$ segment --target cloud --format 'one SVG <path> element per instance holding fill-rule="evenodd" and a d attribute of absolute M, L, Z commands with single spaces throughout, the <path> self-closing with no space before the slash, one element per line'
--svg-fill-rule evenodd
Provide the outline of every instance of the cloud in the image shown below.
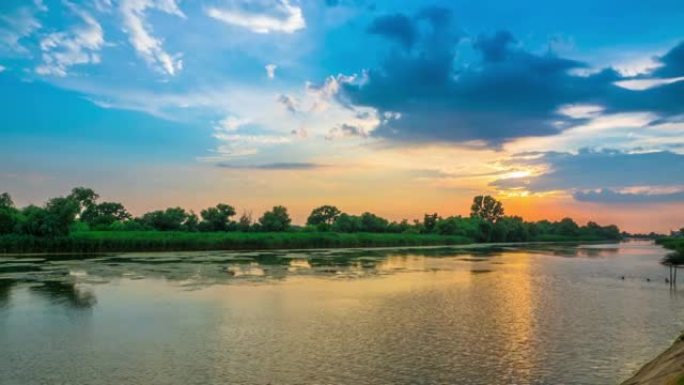
<path fill-rule="evenodd" d="M 42 28 L 42 25 L 38 19 L 38 14 L 48 10 L 41 0 L 35 0 L 32 5 L 26 5 L 18 8 L 12 13 L 0 14 L 0 47 L 12 52 L 23 54 L 27 54 L 28 50 L 20 43 L 22 39 L 30 36 L 35 32 Z"/>
<path fill-rule="evenodd" d="M 264 66 L 266 67 L 265 68 L 267 76 L 270 79 L 274 79 L 275 77 L 275 72 L 277 68 L 277 65 L 273 64 L 268 64 Z"/>
<path fill-rule="evenodd" d="M 292 33 L 305 28 L 306 24 L 301 8 L 292 4 L 289 0 L 261 0 L 248 3 L 235 1 L 229 6 L 223 8 L 213 7 L 209 7 L 206 11 L 207 15 L 224 23 L 248 29 L 253 32 L 265 34 L 273 32 Z"/>
<path fill-rule="evenodd" d="M 277 101 L 286 108 L 289 112 L 293 113 L 297 113 L 299 109 L 299 101 L 293 97 L 288 95 L 282 94 L 278 96 Z"/>
<path fill-rule="evenodd" d="M 129 37 L 129 41 L 139 55 L 149 66 L 162 73 L 174 76 L 181 69 L 183 64 L 179 54 L 173 55 L 166 52 L 163 48 L 163 41 L 152 35 L 152 28 L 146 21 L 146 12 L 149 10 L 155 10 L 180 17 L 185 18 L 184 14 L 180 9 L 174 0 L 121 0 L 120 8 L 123 18 L 124 28 Z"/>
<path fill-rule="evenodd" d="M 364 70 L 363 75 L 337 81 L 336 99 L 345 106 L 374 108 L 379 114 L 398 113 L 402 117 L 383 122 L 373 131 L 374 136 L 406 143 L 435 142 L 479 143 L 495 147 L 522 137 L 554 136 L 568 129 L 585 123 L 594 116 L 580 116 L 563 113 L 563 106 L 590 105 L 600 109 L 598 115 L 639 112 L 651 112 L 655 118 L 660 119 L 684 114 L 684 82 L 671 78 L 684 75 L 684 42 L 657 59 L 661 66 L 637 77 L 627 76 L 613 69 L 592 69 L 584 62 L 561 57 L 551 51 L 538 54 L 525 50 L 510 32 L 504 31 L 465 39 L 453 23 L 449 11 L 430 8 L 412 15 L 398 14 L 377 17 L 370 25 L 367 32 L 382 36 L 393 42 L 399 42 L 404 49 L 391 50 L 378 67 Z M 464 44 L 470 44 L 478 57 L 467 64 L 455 54 Z M 625 81 L 649 82 L 648 87 L 625 87 Z"/>
<path fill-rule="evenodd" d="M 250 123 L 250 119 L 241 118 L 234 116 L 228 116 L 217 123 L 214 127 L 215 131 L 222 132 L 232 132 L 237 131 L 241 127 L 245 125 Z"/>
<path fill-rule="evenodd" d="M 684 175 L 681 171 L 684 167 L 684 155 L 668 151 L 648 152 L 641 153 L 610 150 L 595 150 L 583 149 L 576 153 L 552 152 L 534 152 L 517 154 L 507 162 L 507 166 L 538 171 L 527 177 L 494 180 L 491 185 L 502 190 L 511 189 L 522 189 L 532 192 L 567 191 L 572 192 L 579 200 L 604 199 L 611 196 L 606 190 L 621 192 L 615 199 L 640 199 L 636 195 L 648 195 L 648 192 L 626 192 L 621 190 L 633 188 L 677 188 L 684 185 Z M 660 194 L 663 199 L 666 194 Z"/>
<path fill-rule="evenodd" d="M 68 68 L 74 65 L 89 64 L 96 64 L 100 62 L 99 52 L 105 42 L 102 27 L 90 14 L 70 3 L 65 3 L 70 10 L 82 20 L 83 24 L 73 28 L 66 32 L 57 32 L 46 35 L 40 42 L 43 63 L 36 67 L 36 72 L 41 75 L 66 76 Z"/>
<path fill-rule="evenodd" d="M 358 137 L 365 138 L 369 135 L 363 128 L 345 123 L 344 123 L 336 127 L 333 127 L 325 138 L 328 140 L 333 140 L 338 138 L 351 137 Z"/>
<path fill-rule="evenodd" d="M 620 204 L 629 203 L 649 203 L 672 202 L 679 202 L 684 201 L 684 191 L 680 191 L 669 193 L 628 193 L 618 192 L 608 189 L 601 189 L 597 191 L 576 192 L 572 195 L 576 200 L 585 202 L 608 203 Z"/>
<path fill-rule="evenodd" d="M 319 164 L 315 163 L 303 162 L 291 162 L 275 163 L 271 163 L 252 165 L 239 165 L 221 162 L 216 165 L 222 168 L 238 169 L 259 170 L 308 170 L 321 168 L 326 166 Z"/>
<path fill-rule="evenodd" d="M 380 35 L 390 39 L 394 39 L 400 43 L 406 48 L 411 48 L 416 40 L 417 34 L 413 21 L 407 16 L 403 14 L 394 14 L 379 17 L 375 19 L 367 29 L 368 33 Z"/>
<path fill-rule="evenodd" d="M 665 78 L 672 77 L 679 77 L 684 76 L 684 41 L 683 41 L 662 56 L 656 59 L 661 66 L 654 70 L 654 75 L 656 76 Z"/>
<path fill-rule="evenodd" d="M 6 69 L 7 68 L 2 65 L 0 65 L 0 73 L 5 71 Z"/>

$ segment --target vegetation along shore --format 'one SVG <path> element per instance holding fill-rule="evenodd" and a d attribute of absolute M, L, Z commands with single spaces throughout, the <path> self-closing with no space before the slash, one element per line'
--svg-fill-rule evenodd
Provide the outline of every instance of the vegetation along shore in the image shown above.
<path fill-rule="evenodd" d="M 616 225 L 601 226 L 593 222 L 581 226 L 569 217 L 554 222 L 546 220 L 531 222 L 516 216 L 506 216 L 502 203 L 489 196 L 478 196 L 473 199 L 469 216 L 441 216 L 436 213 L 426 214 L 419 220 L 391 221 L 369 212 L 356 215 L 345 213 L 330 204 L 313 209 L 304 226 L 293 225 L 286 206 L 275 206 L 255 220 L 247 211 L 238 217 L 234 206 L 223 203 L 200 211 L 199 215 L 179 207 L 152 211 L 135 218 L 119 202 L 101 202 L 98 195 L 91 189 L 77 186 L 67 196 L 52 198 L 42 206 L 31 205 L 21 208 L 16 208 L 11 197 L 7 192 L 0 195 L 0 253 L 75 252 L 79 253 L 121 251 L 236 250 L 306 248 L 363 247 L 418 246 L 497 242 L 564 241 L 587 241 L 616 240 L 622 236 Z"/>

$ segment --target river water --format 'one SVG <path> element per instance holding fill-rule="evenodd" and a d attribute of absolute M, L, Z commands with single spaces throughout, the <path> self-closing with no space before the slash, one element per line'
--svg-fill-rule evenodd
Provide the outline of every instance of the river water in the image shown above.
<path fill-rule="evenodd" d="M 668 346 L 684 326 L 684 293 L 669 288 L 666 269 L 658 263 L 667 251 L 646 242 L 601 245 L 502 247 L 478 250 L 450 248 L 239 253 L 224 252 L 111 254 L 87 258 L 72 256 L 24 259 L 0 257 L 0 384 L 438 384 L 617 384 Z"/>

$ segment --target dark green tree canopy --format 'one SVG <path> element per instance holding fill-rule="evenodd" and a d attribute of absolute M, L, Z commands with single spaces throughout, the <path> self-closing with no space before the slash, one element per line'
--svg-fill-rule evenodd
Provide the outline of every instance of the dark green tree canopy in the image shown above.
<path fill-rule="evenodd" d="M 307 220 L 307 225 L 317 226 L 323 224 L 328 225 L 332 225 L 341 213 L 341 212 L 337 207 L 330 205 L 326 205 L 313 209 Z"/>
<path fill-rule="evenodd" d="M 200 224 L 201 231 L 228 231 L 233 223 L 229 218 L 233 217 L 236 213 L 235 209 L 231 206 L 226 204 L 219 204 L 214 207 L 209 208 L 201 211 L 200 214 L 203 220 Z"/>
<path fill-rule="evenodd" d="M 183 209 L 179 207 L 169 208 L 165 210 L 159 210 L 146 213 L 139 220 L 146 226 L 159 231 L 180 231 L 185 229 L 188 221 L 192 222 L 194 214 L 188 213 Z"/>
<path fill-rule="evenodd" d="M 489 195 L 485 196 L 475 196 L 471 208 L 471 217 L 477 217 L 491 223 L 494 223 L 504 216 L 504 211 L 502 203 L 498 201 Z"/>
<path fill-rule="evenodd" d="M 1 194 L 0 195 L 0 208 L 14 208 L 14 203 L 9 193 L 5 192 Z"/>
<path fill-rule="evenodd" d="M 276 232 L 281 231 L 286 231 L 290 228 L 291 219 L 288 213 L 286 208 L 283 206 L 276 206 L 270 211 L 266 211 L 263 215 L 259 220 L 259 223 L 263 231 L 272 231 Z"/>
<path fill-rule="evenodd" d="M 122 222 L 131 219 L 131 215 L 127 211 L 121 203 L 113 202 L 103 202 L 98 204 L 94 203 L 89 205 L 81 214 L 81 220 L 92 227 L 103 226 L 109 226 L 117 222 Z"/>
<path fill-rule="evenodd" d="M 84 187 L 74 187 L 68 197 L 69 198 L 75 201 L 79 204 L 79 213 L 84 210 L 90 206 L 94 205 L 97 199 L 99 199 L 99 194 L 95 193 L 93 189 Z"/>

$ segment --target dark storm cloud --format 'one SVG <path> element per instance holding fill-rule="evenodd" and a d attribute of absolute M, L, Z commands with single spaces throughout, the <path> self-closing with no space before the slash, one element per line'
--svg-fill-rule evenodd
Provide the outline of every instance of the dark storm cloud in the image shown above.
<path fill-rule="evenodd" d="M 556 152 L 529 154 L 523 154 L 510 160 L 510 165 L 520 167 L 545 165 L 550 170 L 542 175 L 526 178 L 500 179 L 490 184 L 500 189 L 521 188 L 534 192 L 561 190 L 575 191 L 575 199 L 587 201 L 609 200 L 611 198 L 636 201 L 640 198 L 644 201 L 658 199 L 677 199 L 683 196 L 675 194 L 665 194 L 644 196 L 648 194 L 622 194 L 614 191 L 624 188 L 645 186 L 684 187 L 684 155 L 666 151 L 643 153 L 629 153 L 612 150 L 593 151 L 584 149 L 576 154 Z"/>
<path fill-rule="evenodd" d="M 638 91 L 619 87 L 615 82 L 627 79 L 611 68 L 588 75 L 579 75 L 579 70 L 589 69 L 585 63 L 560 57 L 551 53 L 535 54 L 520 47 L 511 33 L 504 31 L 471 39 L 473 48 L 479 55 L 479 60 L 468 65 L 459 64 L 456 55 L 457 45 L 464 44 L 449 11 L 430 8 L 411 16 L 400 14 L 377 17 L 367 30 L 401 44 L 402 49 L 395 49 L 385 58 L 379 67 L 368 70 L 364 77 L 342 83 L 339 99 L 350 105 L 373 107 L 381 113 L 390 112 L 400 113 L 400 118 L 386 120 L 374 131 L 373 135 L 400 141 L 423 142 L 452 141 L 481 141 L 494 146 L 519 137 L 553 135 L 584 121 L 558 113 L 560 107 L 572 104 L 596 104 L 604 107 L 606 113 L 633 111 L 650 111 L 658 114 L 660 119 L 684 114 L 684 81 Z M 684 72 L 683 48 L 681 44 L 659 59 L 664 65 L 647 77 L 672 76 Z"/>

